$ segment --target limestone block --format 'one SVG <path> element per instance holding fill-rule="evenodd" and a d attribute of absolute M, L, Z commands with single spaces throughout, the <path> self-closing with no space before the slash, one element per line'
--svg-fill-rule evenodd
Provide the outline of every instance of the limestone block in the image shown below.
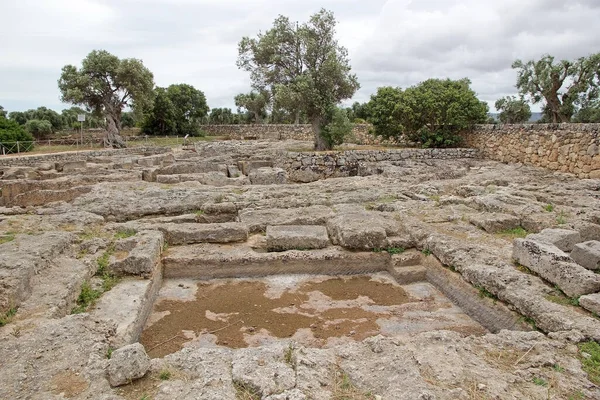
<path fill-rule="evenodd" d="M 359 249 L 368 250 L 376 248 L 384 248 L 388 246 L 387 235 L 392 235 L 397 236 L 400 232 L 398 225 L 393 219 L 389 219 L 382 215 L 369 213 L 351 213 L 337 216 L 328 221 L 327 228 L 330 237 L 334 243 L 350 249 Z"/>
<path fill-rule="evenodd" d="M 227 222 L 223 223 L 218 223 L 198 224 L 194 223 L 176 224 L 162 224 L 156 227 L 165 234 L 166 241 L 171 245 L 178 245 L 200 243 L 226 243 L 247 241 L 248 235 L 248 228 L 245 224 L 233 222 Z"/>
<path fill-rule="evenodd" d="M 571 254 L 571 258 L 580 265 L 590 270 L 596 270 L 600 269 L 600 241 L 587 241 L 589 242 L 580 243 L 575 246 Z"/>
<path fill-rule="evenodd" d="M 327 247 L 330 243 L 326 228 L 324 226 L 308 225 L 284 225 L 282 226 L 267 226 L 266 235 L 267 249 L 270 251 L 282 251 L 296 249 L 318 249 Z"/>
<path fill-rule="evenodd" d="M 255 388 L 263 398 L 289 390 L 293 389 L 296 383 L 296 372 L 284 361 L 285 347 L 281 346 L 280 348 L 275 346 L 264 348 L 249 348 L 241 349 L 235 353 L 232 365 L 232 377 L 233 381 L 239 384 Z"/>
<path fill-rule="evenodd" d="M 285 184 L 288 182 L 287 172 L 280 168 L 274 168 L 267 167 L 251 170 L 248 176 L 252 184 L 257 185 L 262 185 Z"/>
<path fill-rule="evenodd" d="M 56 171 L 61 172 L 68 172 L 76 170 L 85 168 L 86 166 L 86 161 L 67 161 L 65 162 L 59 162 L 55 163 L 55 167 Z"/>
<path fill-rule="evenodd" d="M 111 271 L 120 275 L 132 275 L 151 276 L 158 264 L 162 250 L 163 244 L 163 235 L 159 232 L 155 231 L 139 232 L 136 236 L 116 242 L 115 249 L 118 251 L 128 251 L 127 255 L 122 259 L 114 261 L 108 266 Z"/>
<path fill-rule="evenodd" d="M 136 343 L 121 348 L 114 351 L 109 362 L 108 371 L 107 369 L 109 382 L 114 387 L 124 385 L 129 383 L 136 379 L 142 378 L 150 368 L 151 362 L 142 344 Z"/>
<path fill-rule="evenodd" d="M 521 225 L 521 219 L 513 215 L 494 213 L 490 214 L 486 213 L 484 214 L 480 214 L 474 215 L 469 218 L 470 223 L 484 230 L 489 233 L 495 233 L 517 228 Z"/>
<path fill-rule="evenodd" d="M 545 229 L 537 234 L 528 235 L 527 238 L 532 240 L 552 244 L 563 251 L 570 252 L 576 244 L 581 242 L 581 236 L 579 232 L 575 230 L 563 229 Z"/>
<path fill-rule="evenodd" d="M 594 273 L 573 262 L 568 255 L 553 245 L 528 239 L 515 239 L 513 249 L 513 258 L 522 265 L 527 267 L 538 274 L 543 278 L 559 286 L 564 293 L 571 297 L 575 297 L 600 291 L 600 275 Z"/>
<path fill-rule="evenodd" d="M 579 298 L 579 302 L 580 306 L 595 314 L 600 315 L 600 293 L 593 294 L 585 295 Z"/>

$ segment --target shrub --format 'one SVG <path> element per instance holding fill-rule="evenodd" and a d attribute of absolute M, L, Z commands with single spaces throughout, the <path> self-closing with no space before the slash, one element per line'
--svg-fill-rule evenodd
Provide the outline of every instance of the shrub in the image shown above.
<path fill-rule="evenodd" d="M 15 121 L 0 117 L 0 154 L 16 153 L 18 149 L 21 152 L 30 151 L 33 147 L 33 137 L 21 126 Z M 16 142 L 24 142 L 17 149 Z"/>
<path fill-rule="evenodd" d="M 25 125 L 25 129 L 33 136 L 38 139 L 43 138 L 52 133 L 52 125 L 49 121 L 43 120 L 37 120 L 28 120 Z"/>
<path fill-rule="evenodd" d="M 333 148 L 333 146 L 342 144 L 346 136 L 352 132 L 352 123 L 350 122 L 346 113 L 343 109 L 335 108 L 331 113 L 330 122 L 322 128 L 321 135 L 327 143 L 329 148 Z"/>

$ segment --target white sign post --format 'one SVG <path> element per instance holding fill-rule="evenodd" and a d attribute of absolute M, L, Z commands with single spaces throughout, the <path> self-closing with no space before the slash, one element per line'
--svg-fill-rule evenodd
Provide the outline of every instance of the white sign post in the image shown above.
<path fill-rule="evenodd" d="M 83 122 L 85 122 L 86 116 L 85 114 L 78 114 L 77 117 L 78 122 L 80 122 L 80 135 L 81 145 L 83 148 Z"/>

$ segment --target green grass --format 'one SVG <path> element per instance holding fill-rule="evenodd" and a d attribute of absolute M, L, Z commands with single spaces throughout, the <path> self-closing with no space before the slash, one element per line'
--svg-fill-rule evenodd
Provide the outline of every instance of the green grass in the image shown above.
<path fill-rule="evenodd" d="M 567 222 L 566 216 L 567 218 L 567 216 L 565 212 L 564 211 L 560 211 L 556 218 L 556 220 L 557 224 L 562 225 L 566 224 Z"/>
<path fill-rule="evenodd" d="M 497 233 L 497 235 L 503 238 L 509 239 L 522 238 L 527 237 L 528 233 L 524 228 L 519 226 L 519 227 L 511 229 L 504 230 Z"/>
<path fill-rule="evenodd" d="M 531 326 L 534 330 L 538 330 L 535 320 L 531 318 L 526 316 L 522 316 L 519 320 L 519 322 L 524 322 Z"/>
<path fill-rule="evenodd" d="M 400 247 L 396 248 L 397 247 L 390 247 L 386 248 L 374 248 L 372 251 L 376 253 L 384 252 L 384 251 L 392 255 L 399 254 L 401 254 L 405 252 L 405 249 Z"/>
<path fill-rule="evenodd" d="M 112 347 L 109 347 L 107 350 L 106 354 L 106 358 L 111 360 L 112 354 L 114 350 Z"/>
<path fill-rule="evenodd" d="M 159 379 L 165 381 L 163 380 L 168 380 L 170 379 L 172 374 L 171 373 L 169 370 L 162 370 L 159 375 Z"/>
<path fill-rule="evenodd" d="M 287 349 L 285 350 L 284 355 L 284 360 L 289 366 L 293 367 L 293 345 L 290 343 Z"/>
<path fill-rule="evenodd" d="M 432 253 L 430 249 L 427 248 L 422 250 L 422 254 L 426 255 L 424 256 L 428 256 L 432 255 Z"/>
<path fill-rule="evenodd" d="M 2 244 L 10 242 L 14 240 L 15 238 L 15 234 L 13 233 L 8 233 L 0 237 L 0 244 Z"/>
<path fill-rule="evenodd" d="M 554 371 L 561 373 L 562 373 L 566 370 L 563 367 L 558 364 L 554 364 L 553 367 Z"/>
<path fill-rule="evenodd" d="M 594 341 L 588 341 L 590 342 L 585 342 L 578 345 L 580 351 L 579 356 L 583 369 L 588 375 L 588 379 L 596 385 L 600 385 L 600 344 Z M 584 357 L 584 353 L 587 354 Z"/>
<path fill-rule="evenodd" d="M 561 292 L 558 294 L 550 294 L 545 296 L 546 300 L 550 301 L 557 304 L 565 306 L 579 306 L 579 298 L 572 298 L 568 297 Z"/>
<path fill-rule="evenodd" d="M 202 210 L 196 210 L 194 213 L 199 216 L 203 215 L 206 213 Z"/>
<path fill-rule="evenodd" d="M 125 239 L 136 235 L 137 231 L 131 228 L 121 228 L 119 229 L 118 229 L 114 236 L 115 239 Z"/>
<path fill-rule="evenodd" d="M 548 382 L 541 378 L 535 377 L 533 379 L 533 383 L 539 386 L 546 387 L 548 386 Z"/>
<path fill-rule="evenodd" d="M 240 382 L 234 381 L 233 385 L 236 391 L 236 399 L 241 400 L 261 400 L 261 394 L 254 388 Z"/>
<path fill-rule="evenodd" d="M 17 308 L 15 307 L 13 307 L 9 309 L 4 315 L 0 316 L 0 327 L 4 326 L 9 323 L 13 316 L 14 317 L 15 316 L 17 312 Z"/>
<path fill-rule="evenodd" d="M 98 290 L 92 288 L 89 282 L 85 281 L 82 286 L 81 291 L 78 297 L 76 302 L 77 306 L 72 309 L 71 314 L 78 314 L 86 312 L 89 307 L 101 296 L 102 292 Z"/>
<path fill-rule="evenodd" d="M 551 204 L 547 204 L 543 209 L 548 212 L 553 212 L 554 210 L 554 205 Z"/>
<path fill-rule="evenodd" d="M 475 287 L 479 292 L 479 297 L 482 298 L 489 298 L 493 300 L 494 300 L 494 302 L 498 300 L 497 296 L 490 292 L 485 288 L 481 286 L 477 285 L 475 285 Z"/>

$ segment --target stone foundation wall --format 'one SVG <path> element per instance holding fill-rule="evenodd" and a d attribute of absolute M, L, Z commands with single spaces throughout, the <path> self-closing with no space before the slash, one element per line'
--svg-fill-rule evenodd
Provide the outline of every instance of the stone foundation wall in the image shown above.
<path fill-rule="evenodd" d="M 201 127 L 203 131 L 212 136 L 222 136 L 232 140 L 293 140 L 312 141 L 314 137 L 312 130 L 312 126 L 308 124 L 295 125 L 291 124 L 257 124 L 255 125 L 206 125 Z M 369 129 L 371 128 L 371 124 L 355 124 L 352 133 L 347 142 L 363 144 L 367 137 Z"/>
<path fill-rule="evenodd" d="M 0 156 L 0 166 L 8 167 L 15 166 L 33 166 L 42 163 L 47 163 L 65 161 L 85 161 L 97 157 L 136 155 L 144 155 L 146 156 L 171 152 L 171 148 L 153 147 L 132 147 L 134 148 L 117 149 L 99 150 L 72 152 L 49 154 L 29 155 L 25 153 L 20 155 Z"/>
<path fill-rule="evenodd" d="M 327 152 L 304 152 L 300 153 L 288 152 L 284 154 L 277 160 L 276 165 L 286 170 L 291 181 L 299 182 L 310 182 L 325 178 L 370 175 L 377 172 L 372 170 L 376 167 L 374 163 L 381 161 L 393 161 L 437 159 L 452 159 L 479 158 L 480 154 L 477 149 L 459 148 L 452 149 L 405 149 L 337 151 Z"/>
<path fill-rule="evenodd" d="M 463 133 L 464 144 L 469 147 L 479 149 L 483 158 L 505 162 L 523 163 L 547 168 L 552 170 L 572 173 L 581 178 L 600 178 L 600 124 L 521 124 L 517 125 L 479 125 L 472 131 Z"/>

